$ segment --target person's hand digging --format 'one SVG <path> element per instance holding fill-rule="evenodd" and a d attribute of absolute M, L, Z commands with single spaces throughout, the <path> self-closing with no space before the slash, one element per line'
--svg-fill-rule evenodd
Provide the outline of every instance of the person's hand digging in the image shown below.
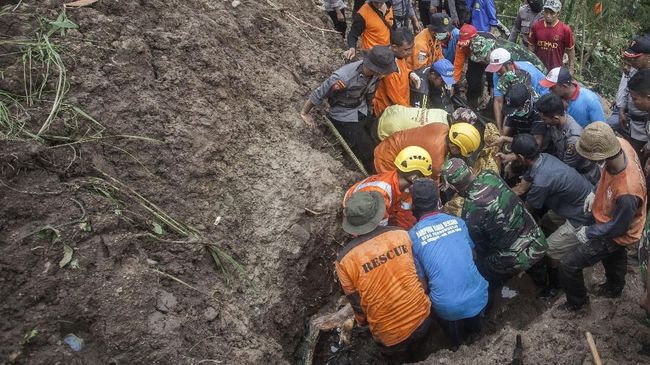
<path fill-rule="evenodd" d="M 348 50 L 343 53 L 343 55 L 346 60 L 350 60 L 354 58 L 356 54 L 356 52 L 355 48 L 349 48 Z"/>
<path fill-rule="evenodd" d="M 307 126 L 311 129 L 315 129 L 316 128 L 316 124 L 313 118 L 310 114 L 306 114 L 302 113 L 300 115 L 303 120 Z"/>

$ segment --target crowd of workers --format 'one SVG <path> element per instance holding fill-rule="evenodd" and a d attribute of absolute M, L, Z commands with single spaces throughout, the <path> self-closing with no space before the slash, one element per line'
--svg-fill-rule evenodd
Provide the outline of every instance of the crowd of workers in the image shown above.
<path fill-rule="evenodd" d="M 360 324 L 367 324 L 383 354 L 389 358 L 402 356 L 421 342 L 435 320 L 443 327 L 455 348 L 479 332 L 481 319 L 501 289 L 513 276 L 525 272 L 539 288 L 539 298 L 557 298 L 563 291 L 567 299 L 556 310 L 579 314 L 590 307 L 582 269 L 603 262 L 606 280 L 593 295 L 618 298 L 625 285 L 628 251 L 638 245 L 643 280 L 647 280 L 648 242 L 650 219 L 646 222 L 647 203 L 646 176 L 650 173 L 648 113 L 650 109 L 650 33 L 633 38 L 623 55 L 625 66 L 612 115 L 607 119 L 599 96 L 574 79 L 575 45 L 572 29 L 558 19 L 563 4 L 558 0 L 527 0 L 519 11 L 508 40 L 499 37 L 495 7 L 492 0 L 442 1 L 400 1 L 356 1 L 344 57 L 352 61 L 340 68 L 311 93 L 300 114 L 310 128 L 317 126 L 310 111 L 327 100 L 327 116 L 368 172 L 375 173 L 351 186 L 343 198 L 344 215 L 343 230 L 354 237 L 339 253 L 335 263 L 338 278 Z M 344 34 L 347 30 L 343 0 L 324 1 L 337 30 Z M 486 94 L 493 98 L 493 108 L 478 112 Z M 650 294 L 646 291 L 639 304 L 650 314 Z"/>

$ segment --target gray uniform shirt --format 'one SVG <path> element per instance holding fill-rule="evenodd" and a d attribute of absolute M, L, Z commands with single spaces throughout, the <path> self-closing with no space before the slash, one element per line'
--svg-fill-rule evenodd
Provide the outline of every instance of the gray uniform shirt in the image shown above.
<path fill-rule="evenodd" d="M 318 107 L 326 98 L 330 107 L 328 114 L 333 119 L 340 122 L 359 122 L 358 113 L 368 116 L 368 101 L 372 100 L 377 84 L 378 80 L 377 76 L 367 77 L 362 74 L 362 65 L 363 61 L 357 61 L 345 65 L 338 69 L 315 90 L 312 93 L 309 98 L 312 103 Z"/>
<path fill-rule="evenodd" d="M 629 74 L 629 78 L 622 80 L 619 86 L 619 91 L 624 81 L 624 102 L 626 117 L 630 126 L 630 136 L 634 139 L 639 141 L 648 142 L 648 137 L 646 129 L 646 125 L 649 117 L 648 113 L 640 110 L 634 105 L 630 94 L 627 88 L 627 82 L 637 71 L 636 69 L 632 68 Z"/>
<path fill-rule="evenodd" d="M 447 2 L 450 14 L 448 14 L 452 22 L 459 22 L 459 20 L 456 7 L 456 0 L 448 0 Z M 430 2 L 430 6 L 434 7 L 438 7 L 438 12 L 441 12 L 446 9 L 440 9 L 441 4 L 441 0 L 431 0 Z M 458 0 L 461 1 L 465 1 L 463 0 Z"/>
<path fill-rule="evenodd" d="M 324 0 L 323 4 L 326 11 L 331 11 L 345 8 L 346 6 L 345 2 L 342 0 Z"/>
<path fill-rule="evenodd" d="M 583 211 L 583 204 L 585 199 L 594 188 L 592 184 L 570 167 L 552 155 L 541 153 L 524 178 L 532 183 L 526 197 L 526 204 L 535 209 L 541 209 L 545 207 L 552 210 L 559 215 L 565 218 L 575 227 L 593 224 L 592 214 L 585 215 Z"/>
<path fill-rule="evenodd" d="M 543 12 L 535 13 L 533 12 L 528 4 L 526 4 L 520 7 L 515 20 L 508 40 L 512 42 L 516 43 L 518 37 L 520 33 L 522 36 L 522 41 L 523 45 L 528 46 L 528 38 L 532 24 L 543 17 Z"/>
<path fill-rule="evenodd" d="M 575 146 L 584 129 L 567 113 L 565 115 L 567 119 L 565 125 L 551 126 L 548 127 L 552 143 L 555 147 L 555 156 L 570 167 L 574 168 L 577 172 L 585 177 L 591 184 L 596 184 L 600 176 L 600 172 L 596 164 L 586 159 L 577 153 Z"/>
<path fill-rule="evenodd" d="M 409 18 L 415 16 L 415 13 L 412 4 L 411 0 L 393 0 L 392 2 L 393 16 L 398 17 Z"/>

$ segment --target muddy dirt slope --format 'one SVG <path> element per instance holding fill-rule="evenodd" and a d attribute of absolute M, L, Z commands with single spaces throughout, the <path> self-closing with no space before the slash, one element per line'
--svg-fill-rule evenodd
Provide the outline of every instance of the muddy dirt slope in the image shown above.
<path fill-rule="evenodd" d="M 105 127 L 104 136 L 128 135 L 155 138 L 159 143 L 130 138 L 113 138 L 61 147 L 55 142 L 2 141 L 0 203 L 0 312 L 1 318 L 0 359 L 33 364 L 72 363 L 200 363 L 203 359 L 242 363 L 291 363 L 307 319 L 337 288 L 330 263 L 340 241 L 337 215 L 343 189 L 359 176 L 342 165 L 340 153 L 333 141 L 305 129 L 297 111 L 307 92 L 337 66 L 340 39 L 336 34 L 315 31 L 297 19 L 323 28 L 325 19 L 312 3 L 298 0 L 244 1 L 234 8 L 229 1 L 101 0 L 89 7 L 66 10 L 68 18 L 80 26 L 52 39 L 60 43 L 70 85 L 67 101 L 82 108 Z M 3 39 L 30 36 L 38 25 L 36 14 L 54 20 L 62 9 L 62 1 L 24 1 L 15 11 L 0 18 Z M 223 275 L 203 245 L 190 241 L 141 205 L 133 192 L 140 194 L 176 221 L 200 233 L 203 242 L 215 243 L 244 267 L 243 275 L 228 264 L 232 276 Z M 5 90 L 21 93 L 23 65 L 17 48 L 3 48 L 0 64 L 4 72 L 0 85 Z M 74 353 L 63 339 L 70 333 L 84 340 L 82 351 Z M 52 125 L 51 134 L 71 132 L 60 116 Z M 73 265 L 59 267 L 67 245 L 73 250 Z M 37 130 L 43 110 L 27 123 Z M 158 240 L 143 236 L 148 232 L 158 236 Z"/>

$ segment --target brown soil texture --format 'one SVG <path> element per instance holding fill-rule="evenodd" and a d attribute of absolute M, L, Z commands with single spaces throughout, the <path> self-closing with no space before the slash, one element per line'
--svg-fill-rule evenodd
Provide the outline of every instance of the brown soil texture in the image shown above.
<path fill-rule="evenodd" d="M 315 28 L 330 28 L 328 17 L 309 0 L 243 1 L 235 8 L 230 1 L 101 0 L 89 7 L 67 10 L 67 16 L 80 27 L 56 39 L 62 46 L 70 84 L 69 100 L 106 126 L 105 136 L 127 135 L 154 138 L 159 143 L 121 137 L 67 146 L 12 140 L 0 141 L 0 317 L 0 361 L 24 364 L 148 363 L 163 364 L 234 363 L 297 363 L 307 322 L 313 314 L 334 310 L 341 291 L 332 271 L 335 254 L 345 240 L 339 228 L 341 198 L 346 187 L 359 177 L 326 130 L 307 131 L 297 113 L 306 95 L 342 63 L 340 36 Z M 650 338 L 636 303 L 641 291 L 637 271 L 632 270 L 623 298 L 593 300 L 591 316 L 576 320 L 555 319 L 549 306 L 532 299 L 531 295 L 519 295 L 488 320 L 485 337 L 454 353 L 444 349 L 429 357 L 427 363 L 508 363 L 516 333 L 523 333 L 527 363 L 590 363 L 583 331 L 592 331 L 606 363 L 650 363 L 650 358 L 638 352 Z M 207 241 L 229 253 L 245 268 L 244 274 L 223 275 L 203 245 L 190 242 L 141 206 L 130 189 L 136 191 L 176 220 L 194 228 Z M 2 39 L 32 34 L 38 14 L 53 20 L 61 10 L 62 1 L 24 1 L 13 14 L 0 17 Z M 1 89 L 20 93 L 23 64 L 13 48 L 0 47 Z M 368 334 L 358 330 L 347 363 L 380 363 Z M 59 267 L 65 244 L 73 248 L 78 268 Z M 62 340 L 70 332 L 84 340 L 82 351 L 74 352 Z M 28 123 L 37 130 L 48 111 L 35 109 Z M 327 335 L 322 337 L 316 362 L 328 361 Z M 162 241 L 144 236 L 156 223 L 163 227 Z M 34 233 L 49 225 L 60 231 L 60 239 Z M 52 133 L 69 133 L 60 116 L 53 124 Z M 120 180 L 122 189 L 108 189 L 109 176 Z M 431 343 L 432 349 L 445 348 L 445 343 Z M 24 339 L 35 328 L 36 337 Z"/>

